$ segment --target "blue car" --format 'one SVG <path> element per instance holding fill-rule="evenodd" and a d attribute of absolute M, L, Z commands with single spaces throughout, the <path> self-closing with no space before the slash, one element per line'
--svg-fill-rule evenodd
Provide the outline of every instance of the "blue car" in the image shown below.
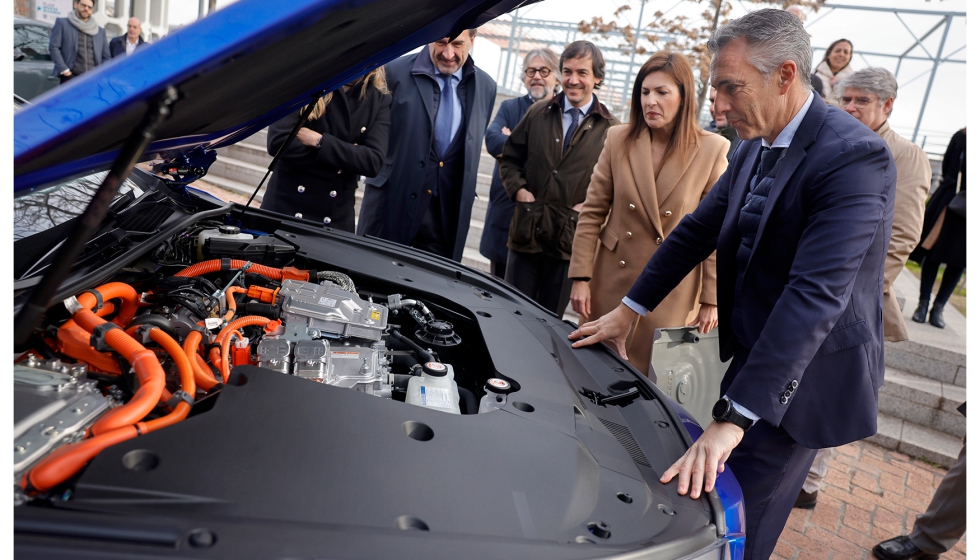
<path fill-rule="evenodd" d="M 314 222 L 216 199 L 193 186 L 215 160 L 215 149 L 244 139 L 311 100 L 427 42 L 458 34 L 527 3 L 521 0 L 297 0 L 285 3 L 241 0 L 115 63 L 106 65 L 33 100 L 14 117 L 14 439 L 14 544 L 18 558 L 567 558 L 740 560 L 744 543 L 744 512 L 740 489 L 727 469 L 713 490 L 694 501 L 658 479 L 701 433 L 699 425 L 643 375 L 602 345 L 573 351 L 567 323 L 499 280 L 450 260 L 378 239 L 351 235 Z"/>

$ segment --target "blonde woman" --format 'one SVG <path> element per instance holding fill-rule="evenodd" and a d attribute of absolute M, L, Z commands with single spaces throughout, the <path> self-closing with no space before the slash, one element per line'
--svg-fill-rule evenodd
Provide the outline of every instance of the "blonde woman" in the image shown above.
<path fill-rule="evenodd" d="M 729 140 L 698 128 L 696 116 L 696 93 L 691 65 L 683 54 L 663 50 L 653 55 L 641 68 L 633 88 L 630 123 L 611 128 L 593 174 L 579 219 L 573 244 L 569 276 L 572 280 L 571 303 L 583 322 L 598 318 L 617 307 L 662 241 L 687 213 L 691 213 L 726 169 Z M 714 254 L 684 279 L 658 307 L 639 319 L 626 342 L 629 361 L 642 373 L 647 373 L 655 328 L 697 325 L 704 334 L 717 325 Z"/>
<path fill-rule="evenodd" d="M 392 98 L 387 88 L 384 69 L 380 67 L 365 76 L 322 97 L 293 141 L 285 149 L 283 156 L 271 178 L 260 208 L 319 222 L 353 233 L 355 224 L 355 192 L 358 176 L 375 177 L 383 166 L 387 148 Z M 270 126 L 267 137 L 267 148 L 270 155 L 275 155 L 301 117 L 302 109 Z"/>

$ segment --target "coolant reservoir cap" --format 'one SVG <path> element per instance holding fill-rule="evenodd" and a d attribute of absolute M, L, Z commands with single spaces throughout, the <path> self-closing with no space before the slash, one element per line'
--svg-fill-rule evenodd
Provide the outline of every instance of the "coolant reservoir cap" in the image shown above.
<path fill-rule="evenodd" d="M 423 371 L 428 375 L 436 377 L 443 377 L 447 375 L 448 369 L 446 365 L 439 362 L 426 362 L 423 367 Z"/>
<path fill-rule="evenodd" d="M 499 394 L 505 394 L 511 392 L 511 384 L 505 380 L 498 378 L 491 378 L 486 381 L 485 388 L 486 392 L 491 392 Z"/>
<path fill-rule="evenodd" d="M 219 233 L 227 235 L 236 235 L 240 233 L 240 228 L 236 226 L 230 225 L 223 225 L 218 228 Z"/>

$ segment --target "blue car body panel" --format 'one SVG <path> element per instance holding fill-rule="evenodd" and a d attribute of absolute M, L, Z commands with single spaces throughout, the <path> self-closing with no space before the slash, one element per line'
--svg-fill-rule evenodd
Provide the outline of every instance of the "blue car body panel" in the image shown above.
<path fill-rule="evenodd" d="M 78 152 L 79 157 L 38 166 L 35 160 L 101 126 L 109 126 L 108 119 L 127 112 L 139 116 L 150 102 L 171 85 L 179 88 L 220 68 L 225 68 L 253 52 L 282 42 L 312 26 L 328 22 L 333 15 L 372 8 L 378 14 L 406 4 L 372 0 L 295 0 L 288 2 L 269 2 L 265 0 L 241 0 L 169 35 L 132 56 L 118 58 L 36 99 L 33 105 L 15 116 L 14 136 L 15 194 L 109 167 L 119 148 L 93 153 Z M 386 38 L 391 42 L 366 59 L 352 60 L 313 88 L 295 92 L 291 102 L 279 104 L 224 129 L 194 135 L 194 123 L 190 122 L 174 136 L 156 139 L 146 151 L 147 156 L 166 150 L 183 151 L 202 146 L 212 149 L 240 141 L 308 102 L 314 93 L 331 90 L 423 44 L 482 23 L 529 2 L 525 0 L 470 0 L 454 3 L 452 9 L 446 10 L 411 2 L 424 16 L 433 15 L 426 25 L 416 28 L 387 21 Z"/>
<path fill-rule="evenodd" d="M 731 471 L 727 469 L 716 478 L 715 489 L 725 510 L 726 536 L 729 542 L 730 558 L 734 560 L 740 560 L 744 557 L 745 535 L 745 516 L 743 496 L 740 487 Z M 673 400 L 669 400 L 693 440 L 697 440 L 703 433 L 703 429 L 692 416 Z"/>

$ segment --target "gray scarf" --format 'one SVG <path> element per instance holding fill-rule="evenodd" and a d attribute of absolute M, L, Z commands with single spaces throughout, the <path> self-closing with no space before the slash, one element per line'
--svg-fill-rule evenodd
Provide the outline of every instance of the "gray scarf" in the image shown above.
<path fill-rule="evenodd" d="M 90 16 L 88 21 L 84 21 L 79 18 L 76 11 L 72 10 L 68 15 L 68 19 L 73 26 L 80 31 L 91 36 L 97 35 L 100 29 L 94 18 Z"/>

